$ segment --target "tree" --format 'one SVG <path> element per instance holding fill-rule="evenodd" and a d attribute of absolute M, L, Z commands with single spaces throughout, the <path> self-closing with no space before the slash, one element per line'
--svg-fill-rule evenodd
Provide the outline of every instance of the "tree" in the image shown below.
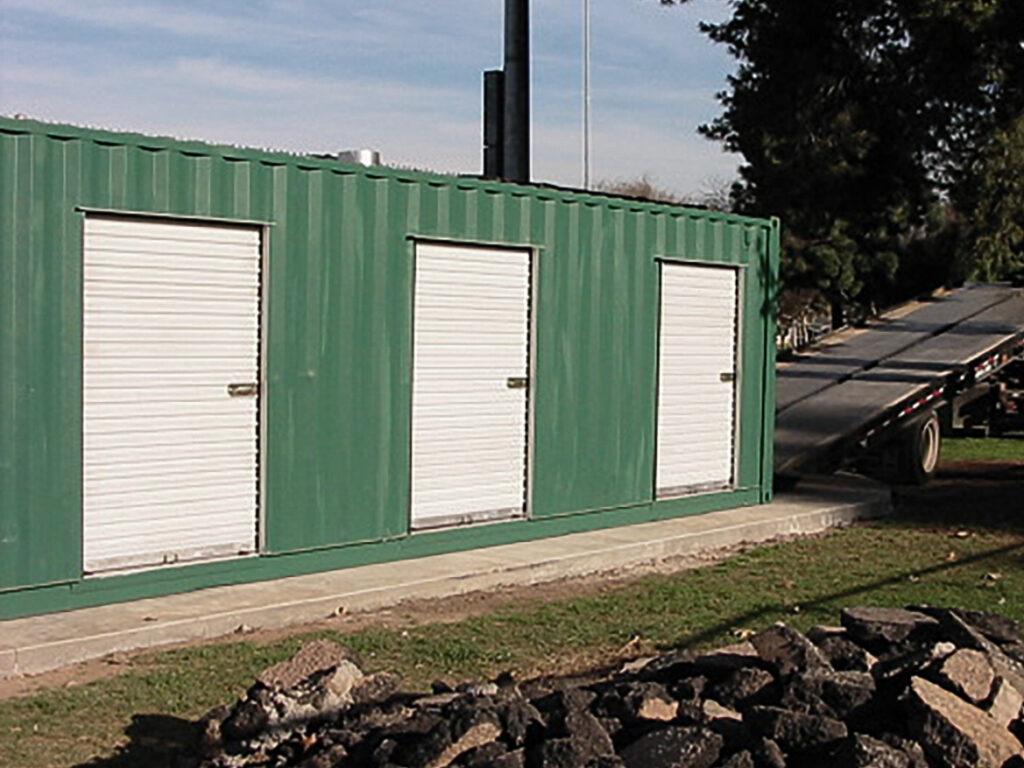
<path fill-rule="evenodd" d="M 974 204 L 969 221 L 969 252 L 973 275 L 983 280 L 998 279 L 1024 270 L 1024 114 L 1006 128 L 997 132 L 979 161 L 979 168 L 974 180 L 973 198 Z"/>
<path fill-rule="evenodd" d="M 956 212 L 978 209 L 992 175 L 993 142 L 1024 109 L 1022 23 L 1018 0 L 834 0 L 828 3 L 809 3 L 804 0 L 732 0 L 733 16 L 724 23 L 702 25 L 709 37 L 727 46 L 739 65 L 726 91 L 718 95 L 725 111 L 701 132 L 744 156 L 740 182 L 734 188 L 735 205 L 743 212 L 781 215 L 784 226 L 783 280 L 788 287 L 820 291 L 832 304 L 835 323 L 851 305 L 870 311 L 875 303 L 892 298 L 899 284 L 906 290 L 928 287 L 953 275 L 948 268 L 957 261 L 948 252 L 936 253 L 936 264 L 948 269 L 923 271 L 917 286 L 895 279 L 910 252 L 920 257 L 939 248 L 966 248 L 968 240 L 935 230 L 936 212 L 952 207 L 952 215 L 942 219 L 951 227 L 965 218 Z M 991 221 L 1007 220 L 993 213 Z"/>
<path fill-rule="evenodd" d="M 597 181 L 594 190 L 652 201 L 686 205 L 717 211 L 728 212 L 732 210 L 732 202 L 730 198 L 731 183 L 719 177 L 709 177 L 703 180 L 700 192 L 694 194 L 682 195 L 657 185 L 647 173 L 635 178 Z"/>
<path fill-rule="evenodd" d="M 595 186 L 596 190 L 650 201 L 680 204 L 685 202 L 685 198 L 665 188 L 658 186 L 646 173 L 636 178 L 631 179 L 605 180 L 598 181 Z"/>

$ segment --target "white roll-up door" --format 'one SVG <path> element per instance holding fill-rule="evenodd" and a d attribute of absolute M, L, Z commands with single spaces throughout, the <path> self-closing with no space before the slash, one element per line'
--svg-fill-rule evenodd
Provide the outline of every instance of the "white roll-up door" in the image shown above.
<path fill-rule="evenodd" d="M 417 243 L 415 255 L 411 516 L 414 529 L 524 514 L 527 459 L 531 258 L 530 251 Z"/>
<path fill-rule="evenodd" d="M 258 228 L 87 215 L 85 220 L 83 290 L 83 540 L 85 572 L 97 572 L 253 552 L 256 546 L 258 455 L 261 232 Z"/>
<path fill-rule="evenodd" d="M 662 262 L 661 267 L 661 298 L 659 344 L 656 495 L 663 497 L 727 487 L 733 483 L 734 465 L 737 302 L 737 270 Z"/>

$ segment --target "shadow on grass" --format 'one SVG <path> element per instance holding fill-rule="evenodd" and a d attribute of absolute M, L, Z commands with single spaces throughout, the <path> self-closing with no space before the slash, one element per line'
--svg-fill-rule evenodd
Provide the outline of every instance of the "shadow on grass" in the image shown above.
<path fill-rule="evenodd" d="M 1024 534 L 1024 508 L 1020 505 L 1024 493 L 1024 464 L 1011 462 L 982 463 L 970 461 L 953 463 L 941 469 L 932 483 L 921 487 L 902 487 L 893 490 L 894 514 L 883 525 L 903 525 L 962 528 L 969 530 L 983 529 Z M 910 570 L 882 579 L 862 584 L 801 603 L 803 609 L 821 608 L 839 601 L 846 601 L 907 580 L 911 576 L 919 577 L 939 573 L 1015 552 L 1024 552 L 1024 540 L 959 559 L 954 563 L 942 563 L 927 568 Z M 735 627 L 748 625 L 785 610 L 783 605 L 774 605 L 732 616 L 668 648 L 681 649 L 700 647 L 722 636 Z"/>
<path fill-rule="evenodd" d="M 1015 552 L 1024 552 L 1024 541 L 992 549 L 970 556 L 959 558 L 955 562 L 938 564 L 930 567 L 908 570 L 886 578 L 864 583 L 817 598 L 799 602 L 802 609 L 822 608 L 838 601 L 843 601 L 870 593 L 882 588 L 907 581 L 911 576 L 920 577 L 939 573 Z M 662 650 L 683 650 L 701 647 L 725 635 L 734 628 L 750 626 L 768 617 L 785 611 L 783 604 L 775 604 L 731 616 L 697 633 L 686 636 L 681 642 L 662 646 Z"/>
<path fill-rule="evenodd" d="M 113 755 L 78 764 L 73 768 L 175 768 L 180 765 L 193 765 L 186 756 L 194 754 L 194 747 L 198 734 L 196 723 L 176 717 L 159 714 L 140 714 L 132 716 L 132 723 L 124 730 L 129 740 L 129 744 L 119 747 Z"/>
<path fill-rule="evenodd" d="M 946 526 L 959 526 L 967 528 L 982 528 L 1014 532 L 1024 532 L 1024 508 L 1021 501 L 1024 496 L 1024 463 L 999 463 L 956 462 L 942 469 L 931 484 L 921 487 L 905 487 L 894 489 L 893 496 L 895 513 L 891 520 L 897 523 L 904 522 L 919 525 Z"/>

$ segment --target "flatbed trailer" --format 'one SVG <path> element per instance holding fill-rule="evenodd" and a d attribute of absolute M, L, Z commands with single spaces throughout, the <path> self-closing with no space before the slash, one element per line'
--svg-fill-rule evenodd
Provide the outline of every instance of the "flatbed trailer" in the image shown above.
<path fill-rule="evenodd" d="M 1024 290 L 1007 285 L 969 285 L 891 313 L 865 328 L 845 331 L 822 339 L 815 347 L 778 367 L 775 472 L 782 482 L 810 473 L 830 472 L 846 466 L 889 482 L 921 482 L 931 475 L 937 462 L 941 434 L 959 430 L 986 432 L 1017 425 L 1024 373 Z"/>

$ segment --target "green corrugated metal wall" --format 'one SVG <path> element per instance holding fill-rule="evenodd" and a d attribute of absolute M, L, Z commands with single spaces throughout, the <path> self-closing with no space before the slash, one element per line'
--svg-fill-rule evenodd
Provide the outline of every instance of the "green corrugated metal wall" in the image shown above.
<path fill-rule="evenodd" d="M 265 516 L 267 553 L 283 553 L 401 537 L 407 534 L 410 441 L 412 242 L 413 237 L 535 246 L 540 254 L 538 274 L 532 508 L 534 518 L 651 504 L 654 472 L 658 257 L 744 265 L 739 488 L 770 495 L 772 350 L 770 300 L 777 239 L 769 222 L 594 195 L 384 169 L 361 169 L 310 158 L 0 119 L 0 590 L 80 580 L 81 436 L 81 226 L 85 208 L 269 223 L 269 254 L 264 329 L 267 336 L 267 399 Z"/>

